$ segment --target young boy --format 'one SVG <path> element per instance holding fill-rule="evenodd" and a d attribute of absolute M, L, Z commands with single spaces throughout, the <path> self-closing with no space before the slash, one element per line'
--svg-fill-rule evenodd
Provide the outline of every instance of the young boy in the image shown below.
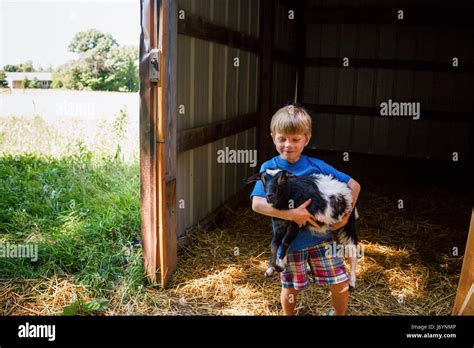
<path fill-rule="evenodd" d="M 342 258 L 334 256 L 326 255 L 326 246 L 334 239 L 331 232 L 323 236 L 315 236 L 307 230 L 302 228 L 288 250 L 288 263 L 284 271 L 280 275 L 282 284 L 281 299 L 284 315 L 293 315 L 298 293 L 308 287 L 308 277 L 306 271 L 306 264 L 309 263 L 317 283 L 329 285 L 335 315 L 345 315 L 348 302 L 348 278 Z M 279 155 L 262 164 L 261 172 L 269 168 L 276 168 L 285 169 L 299 176 L 303 176 L 318 173 L 330 175 L 347 184 L 352 189 L 353 201 L 353 207 L 355 206 L 361 187 L 356 181 L 321 160 L 302 155 L 304 148 L 309 142 L 311 138 L 311 118 L 304 109 L 293 105 L 288 105 L 278 110 L 272 118 L 270 127 L 272 138 Z M 295 209 L 281 210 L 274 209 L 266 200 L 262 182 L 258 180 L 251 194 L 252 208 L 255 212 L 265 215 L 293 221 L 302 227 L 309 223 L 317 227 L 314 218 L 306 208 L 310 203 L 311 198 Z M 331 227 L 332 231 L 339 229 L 347 223 L 350 214 L 346 214 L 341 222 Z"/>

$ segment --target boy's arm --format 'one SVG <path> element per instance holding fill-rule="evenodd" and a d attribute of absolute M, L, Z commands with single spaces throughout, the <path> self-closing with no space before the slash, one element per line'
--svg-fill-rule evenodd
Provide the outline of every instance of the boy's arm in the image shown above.
<path fill-rule="evenodd" d="M 351 178 L 348 183 L 347 185 L 352 189 L 352 210 L 355 206 L 361 189 L 361 185 L 358 182 Z M 346 225 L 350 215 L 350 213 L 346 214 L 338 224 L 335 224 L 331 226 L 330 230 L 334 231 Z"/>
<path fill-rule="evenodd" d="M 305 208 L 311 203 L 311 199 L 309 199 L 298 207 L 293 209 L 283 210 L 279 210 L 274 208 L 267 202 L 265 197 L 257 196 L 253 196 L 252 201 L 252 209 L 256 212 L 265 215 L 282 219 L 292 221 L 296 223 L 301 227 L 308 223 L 318 227 L 314 219 L 314 216 Z"/>

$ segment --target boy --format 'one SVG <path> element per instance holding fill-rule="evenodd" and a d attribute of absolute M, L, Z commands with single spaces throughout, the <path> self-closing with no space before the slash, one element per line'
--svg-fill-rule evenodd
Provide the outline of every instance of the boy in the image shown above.
<path fill-rule="evenodd" d="M 345 315 L 348 302 L 348 278 L 342 258 L 326 255 L 326 247 L 332 240 L 333 236 L 331 232 L 324 236 L 315 236 L 305 229 L 301 229 L 289 249 L 287 259 L 288 263 L 284 271 L 280 275 L 282 284 L 281 299 L 284 315 L 293 315 L 298 293 L 308 287 L 308 277 L 306 271 L 306 262 L 310 263 L 316 282 L 320 284 L 328 284 L 330 291 L 335 315 Z M 261 172 L 269 168 L 277 168 L 289 170 L 297 176 L 301 176 L 319 173 L 332 176 L 345 183 L 352 189 L 353 201 L 354 208 L 361 188 L 358 183 L 347 175 L 338 171 L 321 160 L 302 155 L 304 148 L 309 142 L 311 138 L 311 118 L 304 109 L 293 105 L 288 105 L 278 110 L 272 118 L 270 126 L 272 138 L 279 155 L 262 164 Z M 317 227 L 315 219 L 306 208 L 310 203 L 311 198 L 297 208 L 285 210 L 277 210 L 267 203 L 262 182 L 258 180 L 251 194 L 252 208 L 255 212 L 265 215 L 293 221 L 302 227 L 309 223 Z M 343 217 L 341 222 L 331 227 L 332 232 L 342 227 L 347 223 L 350 213 Z"/>

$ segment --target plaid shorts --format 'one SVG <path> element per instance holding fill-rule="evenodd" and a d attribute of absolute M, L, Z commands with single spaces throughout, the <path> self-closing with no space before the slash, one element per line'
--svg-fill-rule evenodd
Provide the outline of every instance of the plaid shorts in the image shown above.
<path fill-rule="evenodd" d="M 281 282 L 284 288 L 293 288 L 296 290 L 302 290 L 308 288 L 307 262 L 309 264 L 313 272 L 315 282 L 319 284 L 336 284 L 349 280 L 342 258 L 334 256 L 326 256 L 326 246 L 334 241 L 330 239 L 313 246 L 298 250 L 287 255 L 287 265 L 284 271 L 280 273 Z"/>

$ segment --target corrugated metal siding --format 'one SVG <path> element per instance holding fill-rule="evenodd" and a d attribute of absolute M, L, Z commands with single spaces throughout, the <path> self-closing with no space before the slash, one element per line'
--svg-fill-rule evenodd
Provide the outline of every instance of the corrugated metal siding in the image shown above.
<path fill-rule="evenodd" d="M 188 129 L 235 117 L 244 114 L 257 111 L 259 94 L 259 58 L 256 54 L 219 44 L 183 35 L 178 35 L 178 105 L 184 105 L 186 113 L 178 118 L 177 131 Z M 248 130 L 183 153 L 178 153 L 177 168 L 177 201 L 184 200 L 186 209 L 178 209 L 178 236 L 183 235 L 186 229 L 205 217 L 242 188 L 243 180 L 251 175 L 253 169 L 247 164 L 225 164 L 217 163 L 217 151 L 221 149 L 256 149 L 256 127 Z M 248 0 L 180 0 L 178 7 L 188 13 L 199 16 L 208 21 L 240 32 L 258 38 L 260 29 L 259 17 L 260 1 Z M 239 68 L 234 66 L 235 57 L 239 57 Z"/>
<path fill-rule="evenodd" d="M 379 107 L 382 101 L 420 102 L 424 110 L 474 112 L 472 100 L 468 95 L 474 77 L 461 73 L 376 69 L 320 67 L 307 67 L 305 74 L 304 103 Z M 473 27 L 458 28 L 450 27 L 377 25 L 373 24 L 309 24 L 307 28 L 307 57 L 341 57 L 375 59 L 419 60 L 435 62 L 451 61 L 454 55 L 471 64 L 474 60 Z M 453 151 L 468 154 L 468 123 L 464 123 L 423 120 L 423 113 L 418 121 L 396 118 L 369 117 L 353 115 L 321 114 L 314 115 L 315 128 L 310 146 L 323 149 L 401 156 L 450 159 Z M 378 1 L 310 1 L 309 7 L 369 6 L 382 6 Z M 393 6 L 410 5 L 410 2 L 392 1 Z M 428 3 L 433 6 L 444 5 L 439 1 Z M 384 2 L 383 7 L 391 5 Z"/>
<path fill-rule="evenodd" d="M 290 9 L 284 6 L 278 1 L 274 1 L 275 10 L 274 11 L 274 45 L 276 48 L 283 49 L 289 51 L 293 51 L 296 47 L 296 40 L 295 19 L 291 19 L 289 11 L 292 10 L 294 16 L 294 8 Z"/>
<path fill-rule="evenodd" d="M 296 67 L 282 62 L 274 61 L 273 64 L 272 99 L 272 106 L 274 109 L 293 102 L 295 96 L 296 74 Z"/>
<path fill-rule="evenodd" d="M 278 108 L 286 104 L 293 102 L 295 94 L 296 74 L 296 67 L 290 64 L 274 60 L 273 62 L 272 85 L 272 105 L 273 109 Z M 274 48 L 282 50 L 290 53 L 294 53 L 296 49 L 296 21 L 289 17 L 289 9 L 282 5 L 279 1 L 275 1 L 274 26 Z"/>
<path fill-rule="evenodd" d="M 186 114 L 178 116 L 178 131 L 195 127 L 257 111 L 259 95 L 259 59 L 256 54 L 195 38 L 179 35 L 178 42 L 178 105 L 185 105 Z M 381 102 L 389 99 L 403 101 L 420 101 L 426 110 L 472 112 L 473 108 L 471 94 L 472 75 L 456 73 L 376 69 L 321 67 L 306 67 L 303 103 L 379 107 Z M 307 26 L 306 57 L 348 57 L 352 58 L 418 60 L 439 62 L 450 60 L 454 54 L 464 61 L 474 62 L 473 33 L 472 27 L 448 28 L 362 24 L 312 24 Z M 428 121 L 409 121 L 402 119 L 371 117 L 352 115 L 334 115 L 316 114 L 314 118 L 313 146 L 323 149 L 404 156 L 445 158 L 454 150 L 462 152 L 467 148 L 468 130 L 465 124 Z M 248 165 L 220 164 L 215 161 L 218 149 L 254 149 L 256 145 L 256 128 L 249 130 L 178 155 L 178 171 L 177 200 L 184 199 L 187 208 L 178 210 L 179 234 L 205 216 L 229 198 L 241 187 L 241 182 L 253 171 Z M 211 22 L 259 38 L 260 1 L 248 0 L 179 0 L 179 8 Z M 294 100 L 296 67 L 275 59 L 273 67 L 272 105 L 275 109 Z M 288 18 L 288 9 L 276 0 L 275 10 L 274 47 L 282 51 L 296 52 L 296 23 Z M 381 6 L 378 0 L 308 0 L 309 6 L 335 7 L 348 6 Z M 383 6 L 396 6 L 411 5 L 410 1 L 385 1 Z M 426 1 L 426 5 L 441 6 L 443 1 Z M 237 69 L 233 64 L 237 56 L 241 65 Z"/>
<path fill-rule="evenodd" d="M 384 0 L 383 2 L 379 0 L 308 0 L 308 6 L 311 7 L 336 8 L 347 6 L 345 7 L 372 6 L 387 6 L 385 7 L 394 6 L 408 6 L 412 5 L 427 6 L 446 6 L 446 0 L 416 0 L 416 2 L 412 0 Z M 453 7 L 457 7 L 454 3 Z"/>

